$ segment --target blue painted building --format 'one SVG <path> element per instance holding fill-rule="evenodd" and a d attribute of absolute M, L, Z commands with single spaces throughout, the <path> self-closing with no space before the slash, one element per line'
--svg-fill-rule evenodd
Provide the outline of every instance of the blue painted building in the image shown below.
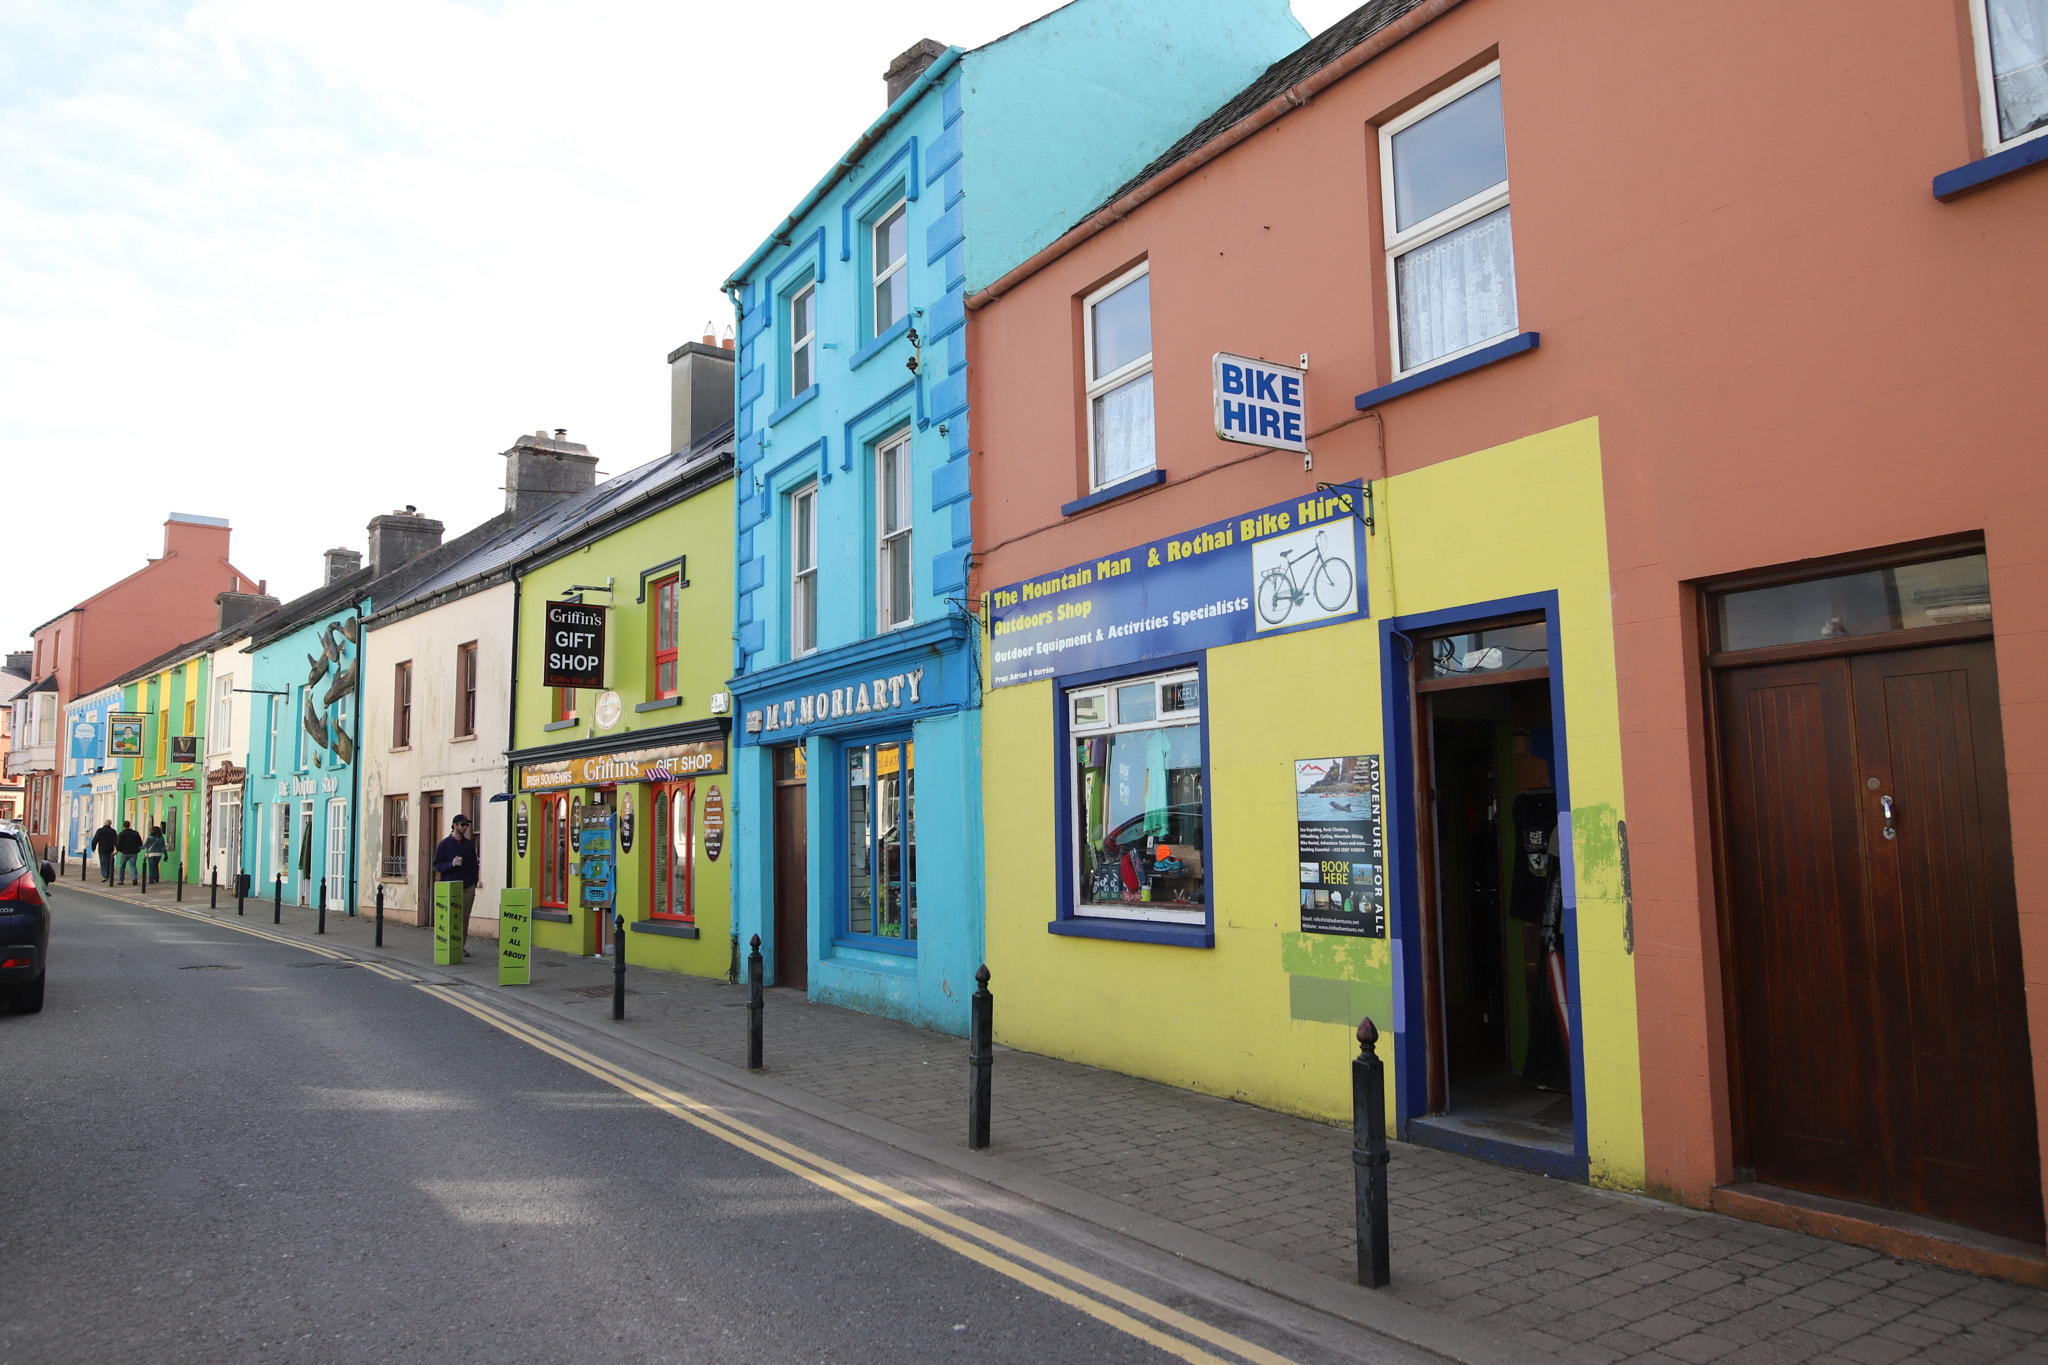
<path fill-rule="evenodd" d="M 888 106 L 725 284 L 738 312 L 738 535 L 734 681 L 733 915 L 741 942 L 759 933 L 771 982 L 807 988 L 812 997 L 962 1034 L 983 946 L 978 624 L 967 602 L 973 532 L 971 458 L 1029 458 L 1029 452 L 976 452 L 970 441 L 968 297 L 1055 240 L 1080 216 L 1306 36 L 1283 0 L 1079 0 L 971 52 L 920 42 L 888 68 Z"/>
<path fill-rule="evenodd" d="M 62 844 L 72 856 L 85 856 L 96 828 L 104 821 L 113 820 L 117 829 L 122 817 L 119 804 L 120 766 L 108 754 L 108 718 L 122 709 L 123 688 L 112 685 L 66 704 L 63 711 L 62 754 Z"/>

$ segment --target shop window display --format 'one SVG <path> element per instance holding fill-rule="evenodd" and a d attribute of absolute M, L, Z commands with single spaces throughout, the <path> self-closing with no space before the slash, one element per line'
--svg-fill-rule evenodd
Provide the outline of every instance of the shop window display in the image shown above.
<path fill-rule="evenodd" d="M 694 783 L 687 781 L 659 785 L 654 791 L 651 846 L 651 917 L 693 923 L 692 874 Z"/>
<path fill-rule="evenodd" d="M 845 751 L 847 840 L 847 892 L 845 933 L 850 937 L 882 940 L 894 948 L 914 943 L 917 937 L 916 854 L 914 776 L 914 744 L 903 739 L 850 746 Z"/>
<path fill-rule="evenodd" d="M 570 846 L 567 794 L 548 794 L 537 798 L 541 808 L 540 872 L 537 901 L 543 908 L 567 909 Z"/>
<path fill-rule="evenodd" d="M 1074 690 L 1066 695 L 1074 770 L 1076 913 L 1082 916 L 1200 924 L 1206 918 L 1206 793 L 1202 754 L 1202 713 L 1198 674 L 1182 671 Z"/>

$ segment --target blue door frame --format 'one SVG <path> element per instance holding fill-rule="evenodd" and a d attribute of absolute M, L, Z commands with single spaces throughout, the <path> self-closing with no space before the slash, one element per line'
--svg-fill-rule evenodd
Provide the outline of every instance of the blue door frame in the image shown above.
<path fill-rule="evenodd" d="M 1411 1140 L 1410 1120 L 1427 1116 L 1427 1058 L 1419 883 L 1425 872 L 1419 840 L 1413 690 L 1410 685 L 1414 635 L 1511 616 L 1543 613 L 1549 659 L 1549 690 L 1561 854 L 1574 1134 L 1572 1156 L 1510 1142 L 1431 1131 L 1428 1144 L 1582 1183 L 1588 1179 L 1588 1151 L 1575 875 L 1558 595 L 1552 590 L 1380 620 L 1383 720 L 1388 771 L 1386 786 L 1390 827 L 1387 845 L 1391 894 L 1397 1132 Z"/>

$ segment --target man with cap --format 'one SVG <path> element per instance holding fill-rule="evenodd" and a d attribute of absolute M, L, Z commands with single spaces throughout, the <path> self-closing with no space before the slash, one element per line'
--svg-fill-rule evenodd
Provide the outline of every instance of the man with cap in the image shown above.
<path fill-rule="evenodd" d="M 459 942 L 461 956 L 466 957 L 467 922 L 477 888 L 479 873 L 477 846 L 470 836 L 470 820 L 465 814 L 457 814 L 451 823 L 451 833 L 440 842 L 436 849 L 433 863 L 436 882 L 460 883 L 458 922 L 451 935 Z"/>

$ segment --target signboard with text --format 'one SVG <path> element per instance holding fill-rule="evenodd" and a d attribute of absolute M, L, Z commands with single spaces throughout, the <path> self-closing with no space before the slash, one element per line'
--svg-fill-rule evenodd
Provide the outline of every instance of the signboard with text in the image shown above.
<path fill-rule="evenodd" d="M 609 807 L 593 805 L 581 807 L 577 819 L 577 837 L 578 875 L 581 886 L 581 903 L 587 907 L 610 907 L 615 899 L 616 847 L 612 811 Z"/>
<path fill-rule="evenodd" d="M 530 983 L 531 917 L 533 894 L 531 888 L 506 888 L 499 892 L 499 933 L 498 982 L 502 985 Z"/>
<path fill-rule="evenodd" d="M 989 652 L 991 685 L 1002 687 L 1242 642 L 1259 636 L 1359 619 L 1367 615 L 1360 489 L 1354 484 L 1276 504 L 984 594 L 992 636 Z"/>
<path fill-rule="evenodd" d="M 1215 433 L 1222 440 L 1306 452 L 1306 370 L 1227 353 L 1216 353 L 1212 360 L 1213 397 Z"/>
<path fill-rule="evenodd" d="M 169 737 L 170 761 L 177 764 L 191 765 L 198 763 L 198 736 L 174 735 Z"/>
<path fill-rule="evenodd" d="M 543 685 L 549 687 L 602 689 L 604 685 L 604 662 L 606 627 L 606 609 L 577 602 L 549 601 L 544 606 L 543 641 Z"/>
<path fill-rule="evenodd" d="M 1386 938 L 1385 853 L 1380 755 L 1296 760 L 1297 838 L 1300 893 L 1301 932 Z"/>

